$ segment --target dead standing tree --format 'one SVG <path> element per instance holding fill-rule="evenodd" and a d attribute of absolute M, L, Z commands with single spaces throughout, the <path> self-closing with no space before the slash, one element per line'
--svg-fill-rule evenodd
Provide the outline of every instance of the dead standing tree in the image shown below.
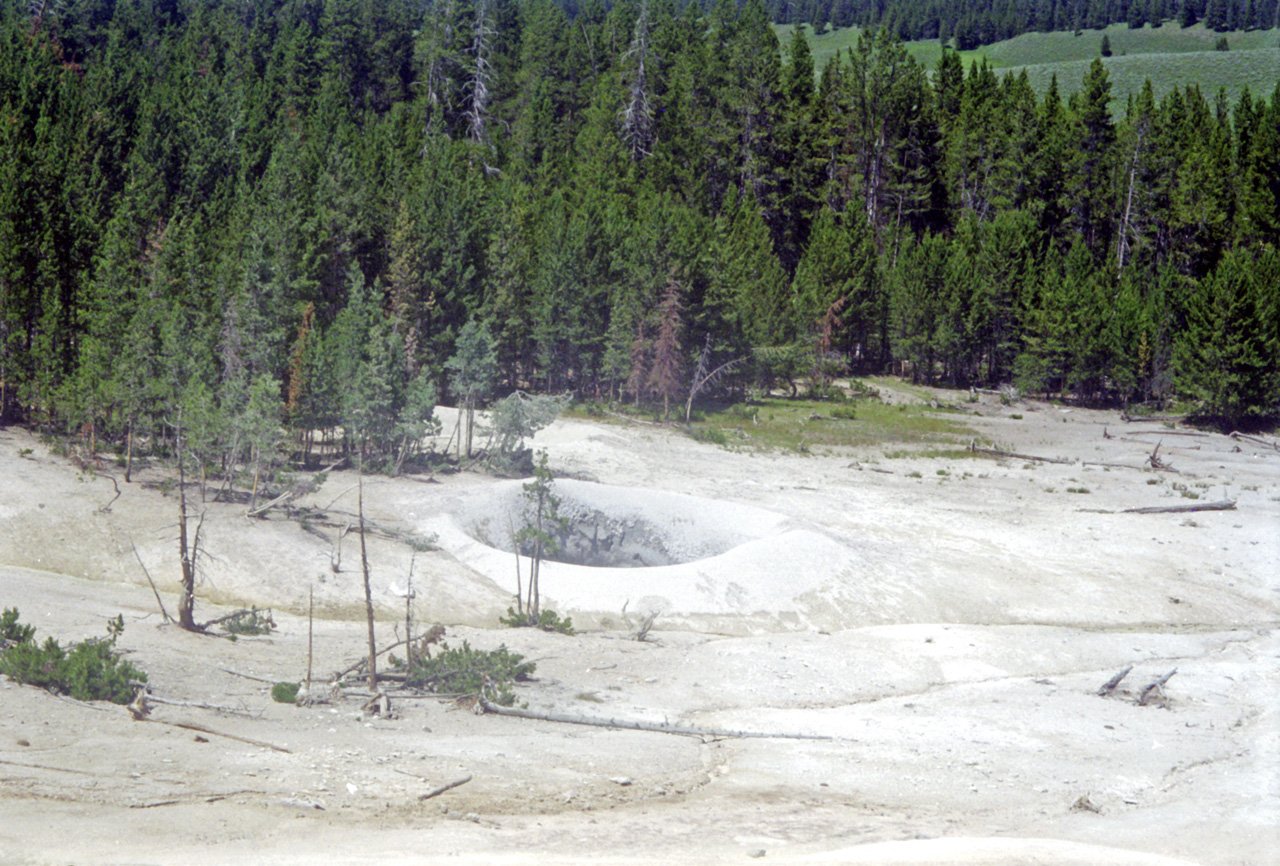
<path fill-rule="evenodd" d="M 203 510 L 188 543 L 189 533 L 189 518 L 185 493 L 185 463 L 186 459 L 185 438 L 182 425 L 182 414 L 180 410 L 175 430 L 175 442 L 177 447 L 179 512 L 178 519 L 178 536 L 181 571 L 180 597 L 178 607 L 178 625 L 185 630 L 196 632 L 204 630 L 194 622 L 194 592 L 196 577 L 196 566 L 200 551 L 199 545 L 204 516 Z"/>
<path fill-rule="evenodd" d="M 622 60 L 632 63 L 629 74 L 628 93 L 619 117 L 622 134 L 633 162 L 639 162 L 649 154 L 655 137 L 654 111 L 649 96 L 651 87 L 648 74 L 648 67 L 651 50 L 649 13 L 647 0 L 642 0 L 630 45 Z"/>
<path fill-rule="evenodd" d="M 693 402 L 701 391 L 708 387 L 713 386 L 722 376 L 726 375 L 747 359 L 745 356 L 730 360 L 710 370 L 711 344 L 711 337 L 708 333 L 691 382 L 690 391 L 686 404 L 685 420 L 686 424 L 690 423 Z"/>
<path fill-rule="evenodd" d="M 493 51 L 492 38 L 494 34 L 493 19 L 488 0 L 478 0 L 475 5 L 474 18 L 470 44 L 466 50 L 472 59 L 468 78 L 464 85 L 467 96 L 467 105 L 465 113 L 470 141 L 478 145 L 488 144 L 487 126 L 488 106 L 491 95 L 490 89 L 494 73 L 491 59 Z"/>
<path fill-rule="evenodd" d="M 683 363 L 680 344 L 683 327 L 682 314 L 684 307 L 681 299 L 682 287 L 673 275 L 667 283 L 659 310 L 659 332 L 653 347 L 653 366 L 648 377 L 648 384 L 653 393 L 663 396 L 664 418 L 668 417 L 671 397 L 682 389 L 681 370 Z"/>
<path fill-rule="evenodd" d="M 371 585 L 366 543 L 366 536 L 363 506 L 363 457 L 360 458 L 358 470 L 358 514 L 361 555 L 368 635 L 368 687 L 373 693 L 377 691 L 376 649 L 373 606 L 371 592 Z"/>

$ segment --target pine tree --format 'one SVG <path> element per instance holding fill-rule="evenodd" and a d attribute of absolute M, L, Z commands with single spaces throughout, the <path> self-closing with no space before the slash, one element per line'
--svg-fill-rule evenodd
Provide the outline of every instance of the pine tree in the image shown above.
<path fill-rule="evenodd" d="M 450 387 L 457 399 L 459 412 L 466 417 L 466 457 L 470 459 L 472 452 L 475 408 L 478 402 L 486 398 L 494 386 L 497 376 L 497 361 L 494 348 L 494 341 L 486 326 L 472 319 L 463 326 L 457 337 L 455 354 L 445 362 L 445 366 L 450 372 Z M 462 430 L 458 430 L 458 456 L 462 459 L 463 447 Z"/>
<path fill-rule="evenodd" d="M 1260 266 L 1238 251 L 1229 252 L 1213 273 L 1203 280 L 1189 298 L 1186 326 L 1174 348 L 1179 388 L 1203 402 L 1203 412 L 1231 429 L 1276 412 L 1280 391 L 1280 346 L 1277 342 L 1275 279 L 1280 272 L 1275 249 L 1266 249 Z M 1266 278 L 1268 285 L 1260 285 L 1254 274 Z"/>

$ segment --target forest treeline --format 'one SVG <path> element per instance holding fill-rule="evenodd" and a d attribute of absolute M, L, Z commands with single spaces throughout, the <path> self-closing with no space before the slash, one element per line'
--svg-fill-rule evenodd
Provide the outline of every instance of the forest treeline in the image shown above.
<path fill-rule="evenodd" d="M 769 0 L 776 20 L 781 23 L 807 23 L 821 33 L 828 25 L 839 28 L 854 26 L 886 28 L 903 40 L 942 40 L 964 51 L 1031 32 L 1098 30 L 1112 24 L 1126 24 L 1131 28 L 1158 27 L 1171 20 L 1186 28 L 1198 23 L 1218 32 L 1280 28 L 1280 4 L 1275 0 L 797 0 Z"/>
<path fill-rule="evenodd" d="M 677 10 L 660 0 L 583 4 L 573 17 L 551 0 L 345 0 L 65 2 L 6 4 L 0 35 L 0 405 L 5 416 L 114 439 L 200 422 L 209 442 L 248 442 L 252 430 L 343 428 L 389 453 L 420 428 L 436 399 L 473 404 L 486 398 L 458 371 L 493 359 L 492 395 L 519 389 L 603 399 L 685 401 L 694 374 L 742 358 L 711 384 L 722 390 L 893 369 L 934 384 L 999 386 L 1115 402 L 1189 397 L 1231 424 L 1274 414 L 1280 389 L 1280 94 L 1244 95 L 1236 105 L 1187 87 L 1157 102 L 1148 88 L 1113 120 L 1106 69 L 1096 63 L 1070 100 L 946 53 L 935 69 L 923 69 L 886 30 L 816 72 L 801 28 L 781 51 L 763 2 Z"/>

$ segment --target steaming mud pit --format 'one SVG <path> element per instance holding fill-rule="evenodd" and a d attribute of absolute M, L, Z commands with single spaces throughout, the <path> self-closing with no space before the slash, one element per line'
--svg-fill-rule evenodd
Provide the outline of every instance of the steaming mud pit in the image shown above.
<path fill-rule="evenodd" d="M 154 722 L 138 723 L 114 705 L 81 705 L 8 682 L 0 683 L 0 863 L 614 862 L 813 863 L 1264 864 L 1277 862 L 1280 548 L 1280 452 L 1246 441 L 1121 422 L 1116 415 L 1031 404 L 978 404 L 966 424 L 1007 449 L 1075 463 L 886 457 L 889 447 L 806 455 L 732 453 L 662 430 L 561 421 L 539 436 L 574 522 L 579 562 L 544 566 L 543 599 L 583 629 L 574 637 L 495 628 L 514 591 L 515 567 L 502 512 L 519 502 L 519 484 L 468 474 L 367 482 L 366 509 L 381 530 L 367 539 L 382 644 L 403 632 L 403 587 L 413 558 L 416 621 L 445 623 L 451 643 L 509 647 L 537 661 L 537 681 L 517 689 L 532 710 L 825 737 L 831 739 L 702 739 L 475 715 L 435 700 L 395 700 L 396 719 L 361 716 L 359 698 L 306 709 L 271 703 L 266 682 L 306 675 L 308 588 L 316 596 L 315 673 L 326 676 L 362 656 L 364 634 L 358 540 L 345 537 L 340 572 L 330 571 L 333 531 L 355 511 L 354 476 L 338 471 L 300 501 L 326 510 L 328 521 L 304 527 L 280 514 L 248 521 L 244 505 L 208 503 L 203 533 L 210 553 L 196 616 L 213 619 L 241 602 L 273 605 L 279 629 L 269 637 L 211 640 L 162 626 L 130 541 L 173 606 L 175 500 L 161 493 L 159 468 L 145 468 L 111 505 L 111 482 L 83 474 L 24 431 L 0 429 L 0 604 L 64 642 L 103 634 L 105 618 L 124 613 L 123 650 L 149 673 L 153 694 L 175 701 L 247 708 L 249 714 L 158 704 L 153 719 L 194 724 L 287 749 L 288 753 Z M 1237 498 L 1237 511 L 1148 515 L 1105 513 L 1136 506 L 1184 504 Z M 662 609 L 650 642 L 628 641 L 620 610 Z M 1176 667 L 1162 701 L 1139 707 L 1131 694 Z M 1141 469 L 1155 442 L 1180 475 Z M 1094 694 L 1111 674 L 1135 665 L 1114 698 Z M 435 532 L 440 550 L 415 554 L 403 538 Z M 473 780 L 429 801 L 418 796 L 469 774 Z"/>

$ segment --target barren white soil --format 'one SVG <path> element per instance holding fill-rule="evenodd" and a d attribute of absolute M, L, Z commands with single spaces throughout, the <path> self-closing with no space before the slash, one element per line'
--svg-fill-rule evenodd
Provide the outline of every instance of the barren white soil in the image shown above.
<path fill-rule="evenodd" d="M 1280 451 L 1258 442 L 1122 421 L 1117 414 L 984 399 L 963 422 L 1006 450 L 1067 460 L 886 458 L 887 447 L 814 454 L 746 453 L 702 444 L 664 427 L 562 420 L 538 436 L 568 501 L 629 527 L 644 522 L 684 561 L 637 569 L 547 565 L 543 599 L 581 628 L 574 637 L 497 626 L 514 593 L 514 558 L 475 539 L 498 544 L 512 484 L 474 473 L 369 481 L 366 513 L 402 538 L 369 538 L 380 642 L 403 635 L 403 588 L 413 556 L 416 622 L 445 624 L 449 643 L 511 648 L 537 661 L 536 681 L 517 687 L 529 709 L 826 739 L 691 737 L 478 715 L 441 699 L 393 699 L 394 718 L 363 716 L 359 697 L 304 709 L 271 702 L 268 682 L 306 677 L 308 590 L 316 594 L 314 677 L 321 681 L 362 657 L 365 641 L 358 541 L 347 535 L 339 574 L 330 570 L 332 527 L 303 527 L 278 511 L 250 520 L 244 504 L 208 503 L 202 534 L 209 550 L 195 616 L 204 621 L 249 603 L 274 608 L 275 633 L 231 641 L 186 633 L 163 623 L 131 543 L 175 610 L 177 503 L 160 466 L 143 468 L 115 501 L 111 481 L 82 470 L 22 429 L 0 429 L 0 604 L 63 642 L 99 635 L 118 612 L 127 624 L 119 645 L 146 672 L 156 698 L 245 708 L 247 715 L 159 703 L 146 723 L 113 704 L 80 704 L 30 687 L 0 681 L 0 864 L 513 863 L 1206 864 L 1280 864 Z M 338 471 L 301 499 L 342 524 L 356 511 L 353 473 Z M 1125 508 L 1199 503 L 1235 498 L 1237 510 L 1178 514 L 1113 513 Z M 631 641 L 620 611 L 660 610 L 649 642 Z M 1160 701 L 1140 707 L 1134 692 L 1176 667 Z M 1114 697 L 1098 697 L 1097 688 L 1126 665 L 1135 666 Z M 286 752 L 159 722 L 188 723 L 278 747 Z M 1144 467 L 1155 444 L 1178 475 Z M 438 549 L 414 554 L 405 536 L 436 537 Z M 471 781 L 427 801 L 418 796 L 468 775 Z"/>

